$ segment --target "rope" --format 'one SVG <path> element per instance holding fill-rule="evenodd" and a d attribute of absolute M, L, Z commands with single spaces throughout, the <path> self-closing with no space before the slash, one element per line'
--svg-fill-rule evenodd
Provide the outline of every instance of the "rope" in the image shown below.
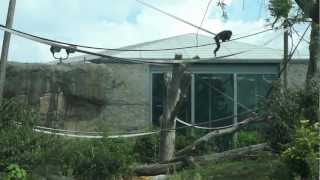
<path fill-rule="evenodd" d="M 36 126 L 34 129 L 35 132 L 38 132 L 48 134 L 49 134 L 72 137 L 95 138 L 101 138 L 104 136 L 100 135 L 83 135 L 88 133 L 95 134 L 103 134 L 103 132 L 96 132 L 76 131 L 52 128 L 40 126 Z M 127 134 L 117 135 L 111 135 L 105 137 L 109 138 L 116 138 L 135 137 L 154 134 L 159 133 L 163 131 L 173 131 L 181 129 L 190 128 L 189 124 L 188 126 L 176 127 L 178 128 L 171 129 L 173 128 L 159 130 L 157 131 L 143 132 Z M 247 114 L 254 113 L 255 115 L 255 110 L 251 110 L 239 114 L 237 115 L 233 115 L 227 116 L 204 122 L 196 123 L 192 125 L 194 126 L 198 126 L 208 124 L 213 122 L 217 122 L 229 119 L 235 117 L 242 116 Z M 225 127 L 223 127 L 216 127 L 216 129 L 221 129 Z M 21 123 L 17 123 L 17 125 L 22 126 L 22 124 Z M 79 133 L 78 135 L 76 134 L 71 134 L 74 133 Z M 57 131 L 58 132 L 53 132 L 53 131 Z"/>
<path fill-rule="evenodd" d="M 212 130 L 217 130 L 217 128 L 213 128 L 200 126 L 194 125 L 181 120 L 182 119 L 176 118 L 175 120 L 180 123 L 189 127 L 192 127 L 197 129 Z M 235 124 L 221 127 L 219 128 L 227 128 L 232 126 Z"/>
<path fill-rule="evenodd" d="M 36 132 L 46 134 L 61 136 L 77 138 L 97 139 L 106 138 L 110 139 L 123 138 L 130 138 L 144 136 L 155 134 L 160 132 L 151 132 L 143 133 L 131 134 L 117 135 L 107 136 L 105 137 L 101 135 L 82 135 L 72 134 L 60 132 L 54 132 L 46 130 L 43 130 L 35 128 L 36 129 L 32 129 Z"/>

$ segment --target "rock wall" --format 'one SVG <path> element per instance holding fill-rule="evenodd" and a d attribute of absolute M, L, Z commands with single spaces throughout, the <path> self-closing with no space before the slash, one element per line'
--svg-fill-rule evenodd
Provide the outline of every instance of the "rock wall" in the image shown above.
<path fill-rule="evenodd" d="M 148 66 L 140 65 L 106 64 L 63 64 L 59 65 L 37 64 L 15 64 L 8 65 L 7 72 L 7 78 L 4 95 L 7 98 L 14 98 L 18 101 L 29 104 L 38 109 L 42 118 L 41 124 L 52 127 L 56 127 L 75 130 L 80 130 L 87 131 L 101 129 L 107 129 L 111 131 L 126 131 L 144 128 L 150 125 L 149 117 L 148 84 Z"/>

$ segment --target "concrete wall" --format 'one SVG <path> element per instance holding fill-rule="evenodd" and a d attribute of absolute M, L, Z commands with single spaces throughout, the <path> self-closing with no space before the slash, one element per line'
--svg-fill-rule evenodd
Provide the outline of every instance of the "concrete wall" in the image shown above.
<path fill-rule="evenodd" d="M 289 63 L 288 70 L 288 87 L 291 88 L 304 88 L 306 77 L 307 70 L 308 66 L 307 61 L 302 61 L 304 62 L 294 62 L 290 64 Z"/>
<path fill-rule="evenodd" d="M 68 129 L 88 131 L 103 128 L 112 131 L 125 131 L 145 128 L 150 125 L 149 114 L 150 110 L 149 97 L 148 99 L 149 91 L 148 83 L 149 77 L 148 66 L 143 65 L 105 64 L 74 64 L 70 65 L 66 64 L 58 65 L 36 64 L 10 64 L 7 69 L 7 79 L 5 87 L 5 98 L 14 98 L 21 102 L 29 104 L 36 108 L 40 112 L 42 119 L 41 124 L 52 127 L 56 127 Z"/>
<path fill-rule="evenodd" d="M 118 132 L 127 131 L 146 128 L 151 125 L 150 84 L 150 80 L 149 73 L 150 69 L 148 65 L 122 64 L 66 64 L 58 65 L 36 64 L 10 64 L 7 69 L 7 79 L 5 89 L 5 97 L 10 98 L 14 98 L 21 102 L 30 104 L 40 112 L 42 119 L 41 124 L 48 126 L 76 130 L 88 131 L 102 128 Z M 290 88 L 303 88 L 306 76 L 307 66 L 307 62 L 294 62 L 288 66 L 288 82 Z"/>

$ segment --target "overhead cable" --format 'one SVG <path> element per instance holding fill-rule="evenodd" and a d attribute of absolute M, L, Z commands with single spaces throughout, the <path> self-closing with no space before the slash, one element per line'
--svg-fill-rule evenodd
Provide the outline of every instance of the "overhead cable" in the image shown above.
<path fill-rule="evenodd" d="M 150 8 L 162 13 L 163 14 L 164 14 L 173 18 L 184 23 L 199 29 L 212 35 L 216 35 L 216 33 L 214 33 L 208 30 L 198 26 L 194 24 L 183 19 L 173 15 L 162 10 L 147 3 L 140 0 L 135 0 L 139 3 Z"/>
<path fill-rule="evenodd" d="M 141 51 L 147 51 L 145 52 L 152 51 L 168 51 L 186 49 L 190 49 L 192 48 L 203 47 L 217 44 L 215 43 L 207 43 L 196 46 L 189 46 L 179 47 L 169 48 L 149 49 L 136 49 L 116 48 L 109 48 L 97 47 L 82 45 L 73 43 L 69 43 L 61 41 L 54 40 L 38 36 L 23 32 L 18 30 L 13 29 L 9 29 L 28 36 L 29 36 L 46 41 L 51 41 L 49 42 L 56 43 L 71 46 L 79 48 L 90 49 L 96 50 L 115 51 L 136 51 L 140 52 Z M 237 38 L 230 39 L 229 42 L 253 36 L 267 32 L 273 30 L 272 28 L 264 30 L 260 31 L 259 31 L 255 33 L 242 36 L 241 36 Z M 2 28 L 6 28 L 5 26 L 0 24 L 0 29 Z M 6 31 L 3 29 L 2 29 L 2 30 Z"/>
<path fill-rule="evenodd" d="M 0 25 L 0 30 L 2 30 L 29 40 L 39 42 L 37 43 L 45 44 L 50 46 L 54 46 L 60 48 L 68 50 L 73 50 L 71 51 L 82 53 L 96 56 L 108 59 L 109 60 L 115 60 L 120 62 L 139 63 L 145 64 L 162 65 L 189 63 L 210 62 L 210 61 L 224 58 L 233 56 L 244 53 L 249 51 L 251 50 L 246 50 L 222 56 L 215 57 L 204 59 L 195 59 L 173 60 L 156 60 L 158 59 L 152 60 L 148 60 L 141 58 L 124 58 L 103 54 L 80 49 L 75 46 L 67 46 L 66 43 L 58 43 L 52 40 L 48 39 L 46 39 L 36 36 L 23 32 L 8 28 L 2 25 Z"/>
<path fill-rule="evenodd" d="M 310 28 L 311 24 L 308 25 L 308 26 L 301 37 L 300 38 L 298 42 L 292 52 L 289 54 L 288 59 L 280 70 L 278 74 L 278 76 L 279 78 L 286 69 L 288 64 L 292 59 L 295 52 L 300 44 L 309 28 Z M 274 88 L 274 86 L 271 86 L 268 91 L 266 95 L 266 99 L 267 98 L 271 95 L 271 93 Z"/>
<path fill-rule="evenodd" d="M 208 0 L 210 1 L 208 3 L 204 14 L 200 24 L 199 27 L 202 27 L 202 25 L 206 16 L 209 9 L 210 5 L 212 2 L 212 0 Z M 201 29 L 197 28 L 196 37 L 196 46 L 198 46 L 198 42 L 199 30 Z"/>

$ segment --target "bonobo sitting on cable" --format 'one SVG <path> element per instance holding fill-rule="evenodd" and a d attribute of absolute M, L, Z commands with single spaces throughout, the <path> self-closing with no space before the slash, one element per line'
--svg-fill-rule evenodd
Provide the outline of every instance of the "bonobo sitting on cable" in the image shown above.
<path fill-rule="evenodd" d="M 225 30 L 220 32 L 214 37 L 215 43 L 216 41 L 216 46 L 217 46 L 215 50 L 214 51 L 214 52 L 215 57 L 217 52 L 220 48 L 220 41 L 221 39 L 223 43 L 224 42 L 228 40 L 230 40 L 230 39 L 232 35 L 232 31 L 228 30 Z"/>

